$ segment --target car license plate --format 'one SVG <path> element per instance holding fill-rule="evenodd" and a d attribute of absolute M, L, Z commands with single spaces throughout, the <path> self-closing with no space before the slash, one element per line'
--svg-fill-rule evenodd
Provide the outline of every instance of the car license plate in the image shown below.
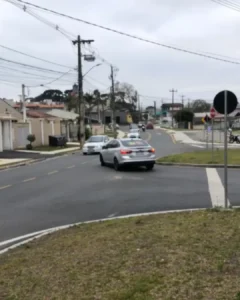
<path fill-rule="evenodd" d="M 88 147 L 88 153 L 90 153 L 94 152 L 94 147 Z"/>

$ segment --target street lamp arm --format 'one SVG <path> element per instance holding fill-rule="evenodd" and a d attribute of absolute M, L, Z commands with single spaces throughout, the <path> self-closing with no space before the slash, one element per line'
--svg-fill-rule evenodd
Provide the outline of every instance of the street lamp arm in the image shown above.
<path fill-rule="evenodd" d="M 83 76 L 83 78 L 93 69 L 96 67 L 100 66 L 102 64 L 98 63 L 100 64 L 97 64 L 90 68 Z"/>

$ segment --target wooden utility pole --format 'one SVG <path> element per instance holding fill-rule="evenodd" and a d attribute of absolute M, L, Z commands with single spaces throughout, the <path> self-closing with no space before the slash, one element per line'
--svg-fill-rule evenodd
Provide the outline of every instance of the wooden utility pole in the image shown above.
<path fill-rule="evenodd" d="M 95 41 L 93 40 L 82 40 L 80 36 L 79 34 L 77 40 L 72 41 L 73 44 L 78 46 L 78 109 L 79 117 L 78 128 L 79 138 L 80 148 L 82 148 L 85 142 L 85 103 L 83 95 L 83 82 L 82 65 L 82 61 L 81 44 L 90 44 Z"/>
<path fill-rule="evenodd" d="M 186 96 L 182 95 L 181 94 L 182 102 L 182 111 L 184 107 L 184 97 Z"/>
<path fill-rule="evenodd" d="M 115 105 L 115 91 L 114 74 L 114 70 L 112 64 L 111 66 L 111 72 L 110 76 L 111 82 L 111 98 L 112 114 L 112 123 L 114 135 L 114 138 L 116 138 L 116 122 Z"/>

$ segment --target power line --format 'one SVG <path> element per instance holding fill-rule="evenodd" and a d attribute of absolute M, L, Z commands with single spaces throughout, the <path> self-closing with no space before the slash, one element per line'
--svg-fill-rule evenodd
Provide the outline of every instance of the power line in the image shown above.
<path fill-rule="evenodd" d="M 24 71 L 13 68 L 8 67 L 4 66 L 0 66 L 0 70 L 2 69 L 11 70 L 9 71 L 14 71 L 14 73 L 17 72 L 24 74 L 35 76 L 41 78 L 52 79 L 56 79 L 53 77 L 46 76 L 44 75 L 36 74 L 29 72 Z M 14 75 L 16 75 L 15 73 Z"/>
<path fill-rule="evenodd" d="M 223 6 L 229 8 L 238 12 L 240 12 L 240 5 L 237 4 L 231 1 L 217 0 L 209 0 L 215 3 Z"/>
<path fill-rule="evenodd" d="M 64 29 L 57 25 L 30 11 L 32 10 L 28 9 L 27 9 L 25 5 L 21 9 L 25 10 L 23 11 L 29 14 L 41 22 L 42 22 L 46 25 L 47 25 L 63 34 L 70 42 L 72 42 L 72 38 L 75 37 L 72 33 L 68 32 Z M 88 48 L 84 47 L 84 49 L 93 55 L 99 58 L 102 62 L 107 64 L 107 65 L 111 66 L 112 64 L 102 57 L 101 57 L 99 53 L 95 53 L 97 52 L 93 50 L 92 51 L 90 47 Z M 14 3 L 11 1 L 4 0 L 10 3 L 19 8 L 20 8 L 22 7 L 18 4 Z M 72 43 L 71 44 L 72 46 Z"/>
<path fill-rule="evenodd" d="M 0 45 L 0 47 L 13 52 L 29 57 L 36 59 L 40 61 L 41 61 L 51 64 L 62 67 L 70 69 L 70 68 L 73 69 L 74 69 L 74 68 L 64 65 L 49 61 L 35 56 L 19 51 L 3 45 Z"/>
<path fill-rule="evenodd" d="M 43 68 L 27 64 L 22 63 L 15 61 L 10 60 L 2 58 L 1 56 L 0 59 L 0 60 L 11 63 L 19 65 L 26 67 L 32 68 L 35 69 L 46 72 L 46 71 L 54 73 L 63 74 L 64 74 L 63 72 L 50 69 Z"/>
<path fill-rule="evenodd" d="M 223 59 L 209 55 L 200 53 L 195 51 L 188 50 L 180 47 L 172 46 L 157 42 L 147 39 L 131 34 L 127 33 L 114 29 L 94 23 L 78 18 L 74 17 L 43 7 L 24 1 L 20 0 L 15 0 L 17 1 L 24 4 L 29 5 L 44 11 L 53 13 L 53 14 L 67 18 L 93 26 L 99 28 L 125 36 L 131 38 L 162 47 L 170 49 L 177 51 L 186 53 L 215 60 L 238 65 L 240 64 L 240 62 Z M 210 0 L 215 2 L 217 0 Z M 6 1 L 12 3 L 12 2 L 5 0 Z"/>

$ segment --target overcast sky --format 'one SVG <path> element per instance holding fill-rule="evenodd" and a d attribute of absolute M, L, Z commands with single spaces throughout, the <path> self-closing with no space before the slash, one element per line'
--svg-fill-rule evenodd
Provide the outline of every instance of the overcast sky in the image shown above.
<path fill-rule="evenodd" d="M 240 13 L 218 5 L 208 0 L 120 0 L 90 0 L 86 1 L 78 0 L 59 1 L 55 0 L 28 0 L 32 3 L 95 23 L 122 31 L 164 44 L 176 46 L 195 51 L 216 53 L 232 57 L 230 60 L 240 61 L 240 42 L 238 38 L 238 34 L 240 27 Z M 32 12 L 65 30 L 70 39 L 80 34 L 83 39 L 94 39 L 91 50 L 97 51 L 99 55 L 119 69 L 116 75 L 116 80 L 132 84 L 139 91 L 143 105 L 149 105 L 155 100 L 161 106 L 161 100 L 169 102 L 171 96 L 168 89 L 174 88 L 178 90 L 176 101 L 180 100 L 180 96 L 184 95 L 186 99 L 193 99 L 201 98 L 211 101 L 217 92 L 224 89 L 230 89 L 240 97 L 240 65 L 234 65 L 208 59 L 149 44 L 98 28 L 31 8 Z M 50 61 L 72 67 L 77 67 L 77 50 L 65 36 L 22 10 L 5 1 L 0 1 L 0 44 Z M 38 86 L 45 83 L 47 87 L 32 87 L 26 90 L 30 96 L 36 96 L 46 89 L 53 88 L 64 90 L 69 89 L 76 79 L 76 74 L 69 74 L 61 80 L 51 84 L 47 84 L 62 74 L 41 72 L 9 63 L 0 60 L 0 97 L 19 99 L 22 82 L 28 86 Z M 108 64 L 102 62 L 101 66 L 95 68 L 85 77 L 84 86 L 84 92 L 93 90 L 97 88 L 106 92 L 110 84 L 109 76 L 110 68 Z M 54 65 L 23 56 L 0 47 L 0 58 L 16 61 L 61 72 L 68 72 L 67 68 Z M 83 68 L 84 72 L 102 60 L 97 59 L 94 63 L 84 62 Z"/>

